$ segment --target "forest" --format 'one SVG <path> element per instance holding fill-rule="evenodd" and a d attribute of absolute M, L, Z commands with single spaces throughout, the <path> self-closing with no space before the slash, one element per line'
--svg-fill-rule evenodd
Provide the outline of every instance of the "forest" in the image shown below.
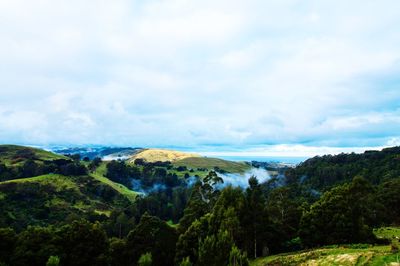
<path fill-rule="evenodd" d="M 320 156 L 309 159 L 294 168 L 287 168 L 284 173 L 261 184 L 256 176 L 251 177 L 246 188 L 225 185 L 217 169 L 199 169 L 207 174 L 203 176 L 188 174 L 200 170 L 173 166 L 167 162 L 148 163 L 140 160 L 132 164 L 122 161 L 103 162 L 100 158 L 84 158 L 74 155 L 44 159 L 37 151 L 23 148 L 9 156 L 0 157 L 0 265 L 202 265 L 206 266 L 235 265 L 251 265 L 256 258 L 332 245 L 390 245 L 392 253 L 400 252 L 398 240 L 377 238 L 373 232 L 374 228 L 400 225 L 400 147 L 396 147 L 360 154 L 345 154 Z M 132 200 L 108 184 L 117 184 L 137 193 Z M 102 178 L 97 177 L 100 170 L 104 172 Z M 11 152 L 3 147 L 2 154 Z M 178 174 L 187 170 L 186 174 Z"/>

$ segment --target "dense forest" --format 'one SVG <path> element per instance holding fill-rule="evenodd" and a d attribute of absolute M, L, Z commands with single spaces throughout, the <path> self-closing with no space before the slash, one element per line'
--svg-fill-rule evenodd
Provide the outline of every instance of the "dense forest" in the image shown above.
<path fill-rule="evenodd" d="M 389 243 L 383 239 L 377 239 L 373 233 L 373 228 L 400 224 L 400 147 L 359 154 L 344 154 L 311 158 L 294 168 L 286 168 L 284 173 L 263 183 L 259 182 L 256 176 L 251 177 L 246 188 L 225 185 L 217 169 L 189 169 L 166 162 L 147 163 L 139 160 L 132 164 L 122 161 L 103 162 L 98 158 L 84 158 L 74 155 L 44 159 L 36 150 L 22 148 L 8 156 L 0 157 L 0 265 L 216 265 L 249 265 L 254 258 L 280 253 L 337 244 L 367 243 L 372 244 L 391 244 L 394 252 L 398 252 L 398 242 Z M 111 184 L 118 184 L 137 193 L 133 200 L 120 193 Z M 191 171 L 206 171 L 205 176 L 191 175 Z M 3 148 L 0 153 L 10 153 L 10 148 Z M 98 173 L 102 169 L 104 175 L 99 178 Z M 188 172 L 184 175 L 176 174 L 184 170 Z"/>

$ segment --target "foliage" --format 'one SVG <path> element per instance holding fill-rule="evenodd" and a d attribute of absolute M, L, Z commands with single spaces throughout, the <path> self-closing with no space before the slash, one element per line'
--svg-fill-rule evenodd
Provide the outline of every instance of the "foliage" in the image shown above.
<path fill-rule="evenodd" d="M 24 149 L 13 152 L 8 147 L 4 154 L 0 153 L 0 178 L 7 181 L 0 182 L 0 228 L 0 265 L 43 265 L 58 258 L 61 265 L 248 265 L 247 253 L 255 265 L 265 263 L 295 265 L 312 261 L 328 264 L 348 263 L 346 259 L 372 263 L 376 265 L 393 262 L 398 253 L 398 228 L 388 227 L 374 230 L 375 237 L 371 228 L 386 225 L 398 224 L 400 215 L 400 179 L 398 162 L 400 149 L 395 148 L 358 155 L 354 154 L 318 157 L 309 160 L 294 169 L 288 168 L 273 180 L 260 184 L 256 177 L 250 177 L 247 189 L 223 185 L 223 180 L 217 173 L 227 171 L 214 165 L 215 171 L 167 162 L 149 162 L 137 160 L 134 165 L 119 161 L 103 162 L 99 159 L 80 161 L 78 157 L 58 157 L 42 159 L 39 151 Z M 273 255 L 280 252 L 289 252 L 303 248 L 315 248 L 324 245 L 332 245 L 323 249 L 285 255 Z M 47 171 L 52 174 L 33 176 Z M 202 171 L 201 177 L 192 177 Z M 371 246 L 379 243 L 387 246 Z M 87 175 L 86 166 L 91 171 Z M 268 259 L 258 259 L 262 255 Z M 129 189 L 137 189 L 137 193 Z"/>
<path fill-rule="evenodd" d="M 60 262 L 60 260 L 58 256 L 50 256 L 46 264 L 46 266 L 58 266 Z"/>
<path fill-rule="evenodd" d="M 17 230 L 21 230 L 29 225 L 65 224 L 77 219 L 84 218 L 91 220 L 97 220 L 101 221 L 107 218 L 105 215 L 99 214 L 95 211 L 109 211 L 127 205 L 128 201 L 122 196 L 110 187 L 99 182 L 89 176 L 67 177 L 59 175 L 47 175 L 32 178 L 11 180 L 4 182 L 0 182 L 0 192 L 4 195 L 2 200 L 0 200 L 0 226 L 4 227 L 11 226 Z"/>
<path fill-rule="evenodd" d="M 138 266 L 151 266 L 152 264 L 152 254 L 150 253 L 146 253 L 142 255 L 141 255 L 138 261 Z"/>
<path fill-rule="evenodd" d="M 192 262 L 191 264 L 189 257 L 184 258 L 180 263 L 179 266 L 192 266 Z"/>
<path fill-rule="evenodd" d="M 356 176 L 362 176 L 373 184 L 380 184 L 386 180 L 400 177 L 400 147 L 394 147 L 392 148 L 386 148 L 381 151 L 367 151 L 362 154 L 357 154 L 353 153 L 349 154 L 330 155 L 318 156 L 307 160 L 291 171 L 287 171 L 287 182 L 292 183 L 297 182 L 310 189 L 314 189 L 320 191 L 325 191 L 339 184 L 350 182 Z"/>
<path fill-rule="evenodd" d="M 242 253 L 236 246 L 233 246 L 230 252 L 229 257 L 229 262 L 228 266 L 248 266 L 249 264 L 249 262 L 247 258 L 247 254 L 246 253 Z"/>
<path fill-rule="evenodd" d="M 216 167 L 226 172 L 235 173 L 243 173 L 250 168 L 246 163 L 240 162 L 233 162 L 225 160 L 215 158 L 201 157 L 188 157 L 190 158 L 185 158 L 176 162 L 174 162 L 174 166 L 185 166 L 189 168 L 195 169 L 204 168 L 202 169 L 212 170 Z"/>
<path fill-rule="evenodd" d="M 137 262 L 140 256 L 145 253 L 149 252 L 153 255 L 152 260 L 155 265 L 173 265 L 175 254 L 175 247 L 178 236 L 176 230 L 163 221 L 156 217 L 144 214 L 138 224 L 133 231 L 130 232 L 127 238 L 127 248 L 132 251 L 131 256 L 131 263 Z"/>
<path fill-rule="evenodd" d="M 370 206 L 373 206 L 372 192 L 372 188 L 368 182 L 361 178 L 355 178 L 352 183 L 336 187 L 324 194 L 321 199 L 311 206 L 310 210 L 305 213 L 302 218 L 300 228 L 300 236 L 304 244 L 309 246 L 344 243 L 350 243 L 369 242 L 374 241 L 370 220 L 371 213 Z"/>
<path fill-rule="evenodd" d="M 2 263 L 9 264 L 10 262 L 10 256 L 12 253 L 15 247 L 16 243 L 16 235 L 15 231 L 11 228 L 0 228 L 0 264 Z"/>
<path fill-rule="evenodd" d="M 333 247 L 323 247 L 321 248 L 296 252 L 280 254 L 258 259 L 251 262 L 250 265 L 254 266 L 275 265 L 343 265 L 351 266 L 356 265 L 390 265 L 398 263 L 399 254 L 391 254 L 389 246 L 373 246 L 366 248 L 357 248 L 341 246 L 335 246 Z"/>
<path fill-rule="evenodd" d="M 233 239 L 229 235 L 227 231 L 220 231 L 215 235 L 211 235 L 207 236 L 204 240 L 200 241 L 199 247 L 198 264 L 201 265 L 217 266 L 224 265 L 229 259 L 231 248 L 233 244 Z"/>

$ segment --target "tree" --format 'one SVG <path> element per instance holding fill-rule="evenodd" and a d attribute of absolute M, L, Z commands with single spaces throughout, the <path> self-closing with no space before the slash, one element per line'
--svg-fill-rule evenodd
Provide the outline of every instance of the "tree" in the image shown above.
<path fill-rule="evenodd" d="M 174 265 L 175 249 L 178 236 L 176 230 L 163 221 L 158 218 L 145 213 L 136 227 L 129 234 L 127 238 L 127 248 L 132 251 L 131 259 L 131 263 L 136 263 L 141 255 L 149 252 L 153 254 L 152 260 L 155 265 Z"/>
<path fill-rule="evenodd" d="M 374 241 L 370 220 L 371 210 L 374 209 L 371 196 L 373 191 L 371 185 L 364 179 L 360 177 L 355 177 L 352 183 L 336 187 L 323 194 L 320 200 L 313 204 L 310 209 L 304 213 L 301 220 L 299 233 L 303 243 L 308 247 L 321 245 L 332 244 L 370 242 Z"/>
<path fill-rule="evenodd" d="M 229 260 L 229 255 L 233 245 L 234 245 L 233 240 L 229 235 L 228 231 L 224 231 L 220 230 L 217 235 L 211 235 L 207 236 L 204 240 L 200 241 L 198 255 L 199 253 L 198 265 L 217 266 L 226 265 Z"/>
<path fill-rule="evenodd" d="M 120 266 L 129 265 L 129 257 L 128 253 L 129 251 L 127 248 L 126 241 L 127 240 L 118 238 L 112 237 L 114 238 L 109 239 L 109 251 L 110 265 L 113 266 Z"/>
<path fill-rule="evenodd" d="M 56 254 L 63 254 L 59 243 L 60 240 L 51 227 L 44 228 L 40 227 L 32 226 L 27 229 L 19 234 L 17 240 L 14 253 L 10 264 L 13 265 L 24 265 L 41 266 L 46 265 L 49 257 Z"/>
<path fill-rule="evenodd" d="M 0 264 L 2 263 L 9 264 L 12 255 L 16 244 L 16 240 L 17 236 L 15 232 L 12 228 L 0 228 Z"/>
<path fill-rule="evenodd" d="M 247 214 L 245 219 L 245 223 L 244 227 L 246 231 L 246 235 L 248 236 L 247 246 L 247 250 L 252 253 L 254 258 L 257 258 L 257 255 L 260 254 L 262 249 L 264 248 L 263 245 L 265 245 L 262 233 L 264 232 L 267 219 L 266 220 L 265 204 L 266 200 L 264 196 L 260 185 L 256 177 L 253 176 L 248 180 L 249 186 L 246 190 L 246 206 Z"/>
<path fill-rule="evenodd" d="M 58 256 L 50 256 L 46 264 L 46 266 L 58 266 L 60 262 L 60 260 Z"/>
<path fill-rule="evenodd" d="M 206 214 L 209 209 L 208 203 L 204 201 L 201 192 L 201 188 L 202 184 L 199 180 L 194 186 L 187 205 L 184 211 L 183 217 L 180 219 L 179 224 L 178 230 L 180 234 L 183 234 L 191 225 L 195 220 L 200 218 L 204 215 Z"/>
<path fill-rule="evenodd" d="M 302 214 L 302 210 L 301 206 L 302 200 L 295 197 L 294 193 L 290 187 L 279 187 L 270 191 L 268 195 L 266 210 L 268 215 L 270 228 L 274 231 L 271 235 L 274 238 L 269 240 L 275 244 L 271 248 L 274 252 L 281 251 L 285 249 L 290 248 L 291 240 L 297 237 L 298 230 Z"/>
<path fill-rule="evenodd" d="M 396 178 L 398 179 L 389 180 L 381 184 L 378 189 L 377 194 L 377 201 L 381 204 L 382 208 L 382 214 L 377 214 L 378 217 L 381 217 L 386 224 L 400 224 L 400 178 Z"/>
<path fill-rule="evenodd" d="M 179 266 L 192 266 L 192 262 L 191 264 L 190 259 L 191 258 L 187 257 L 185 258 L 180 262 Z"/>
<path fill-rule="evenodd" d="M 97 157 L 96 157 L 90 162 L 88 167 L 90 171 L 93 171 L 101 164 L 102 160 L 101 158 Z"/>
<path fill-rule="evenodd" d="M 152 264 L 152 254 L 148 252 L 149 253 L 146 253 L 140 256 L 139 260 L 138 261 L 138 266 L 151 266 Z"/>
<path fill-rule="evenodd" d="M 229 262 L 228 266 L 248 266 L 249 264 L 248 258 L 246 253 L 242 253 L 235 245 L 233 245 L 229 255 Z"/>
<path fill-rule="evenodd" d="M 20 173 L 21 177 L 31 177 L 36 176 L 37 168 L 38 167 L 34 160 L 30 159 L 26 161 L 25 161 L 20 170 Z"/>
<path fill-rule="evenodd" d="M 108 240 L 104 230 L 99 223 L 90 223 L 84 220 L 75 221 L 70 225 L 63 226 L 60 231 L 61 241 L 60 245 L 62 245 L 65 253 L 65 258 L 61 257 L 63 264 L 72 265 L 106 265 L 106 254 L 108 250 Z"/>
<path fill-rule="evenodd" d="M 199 253 L 199 244 L 202 239 L 206 238 L 209 230 L 209 222 L 210 214 L 206 214 L 206 215 L 200 218 L 195 220 L 185 232 L 179 236 L 179 239 L 176 245 L 176 255 L 175 260 L 176 264 L 183 260 L 184 258 L 189 257 L 191 262 L 196 263 L 198 259 Z"/>

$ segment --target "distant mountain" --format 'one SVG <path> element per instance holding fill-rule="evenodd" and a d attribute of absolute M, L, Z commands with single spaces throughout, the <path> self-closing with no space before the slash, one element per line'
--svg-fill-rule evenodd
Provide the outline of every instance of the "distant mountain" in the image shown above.
<path fill-rule="evenodd" d="M 51 150 L 55 153 L 65 155 L 79 154 L 82 158 L 87 157 L 90 159 L 97 157 L 108 160 L 117 159 L 119 158 L 126 159 L 131 156 L 144 149 L 141 148 L 125 147 L 105 147 L 82 147 L 54 148 Z"/>

